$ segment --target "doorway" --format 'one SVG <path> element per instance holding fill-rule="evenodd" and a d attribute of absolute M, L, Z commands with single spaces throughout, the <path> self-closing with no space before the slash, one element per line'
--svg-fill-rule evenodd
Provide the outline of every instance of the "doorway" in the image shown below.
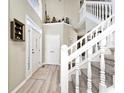
<path fill-rule="evenodd" d="M 33 72 L 35 72 L 42 64 L 42 30 L 28 17 L 26 17 L 26 65 L 25 63 L 26 67 L 25 72 L 26 70 L 26 76 L 27 78 L 31 76 Z"/>
<path fill-rule="evenodd" d="M 54 64 L 59 65 L 60 63 L 60 36 L 58 35 L 45 35 L 45 63 L 48 64 Z"/>

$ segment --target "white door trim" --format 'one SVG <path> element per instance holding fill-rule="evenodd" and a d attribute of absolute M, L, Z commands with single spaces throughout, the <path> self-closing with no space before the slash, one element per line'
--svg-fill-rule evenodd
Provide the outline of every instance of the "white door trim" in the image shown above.
<path fill-rule="evenodd" d="M 29 28 L 32 28 L 35 29 L 35 31 L 37 31 L 38 33 L 41 34 L 41 40 L 40 40 L 42 44 L 42 29 L 28 15 L 26 15 L 26 19 L 25 20 L 26 20 L 26 30 L 25 33 L 26 33 L 26 40 L 25 41 L 26 41 L 26 59 L 25 59 L 25 76 L 26 78 L 32 75 L 33 72 L 31 71 L 31 73 L 29 75 L 27 75 L 28 51 L 29 50 L 28 44 L 29 46 L 28 39 L 29 39 L 29 32 L 28 31 Z M 32 44 L 30 43 L 30 60 L 32 60 L 31 52 L 32 53 L 31 51 L 32 51 Z M 41 47 L 41 49 L 40 49 L 41 51 L 40 51 L 41 57 L 40 57 L 41 60 L 40 60 L 42 62 L 42 47 Z M 31 34 L 32 32 L 30 31 L 30 38 L 32 38 L 32 35 Z M 32 68 L 32 64 L 31 64 L 31 68 Z M 32 40 L 32 39 L 30 39 L 30 40 Z M 32 41 L 31 41 L 32 42 Z M 42 46 L 42 45 L 41 45 Z M 42 65 L 42 64 L 41 65 Z"/>

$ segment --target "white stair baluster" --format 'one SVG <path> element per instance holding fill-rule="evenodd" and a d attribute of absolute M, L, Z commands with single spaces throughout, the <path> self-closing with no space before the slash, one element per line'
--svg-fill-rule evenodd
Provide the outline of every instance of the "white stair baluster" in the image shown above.
<path fill-rule="evenodd" d="M 104 20 L 104 4 L 101 4 L 102 8 L 102 20 Z"/>
<path fill-rule="evenodd" d="M 75 93 L 79 93 L 79 75 L 80 71 L 79 66 L 80 61 L 79 63 L 80 59 L 80 57 L 79 55 L 76 59 L 76 84 L 75 89 L 76 87 L 75 92 Z"/>
<path fill-rule="evenodd" d="M 107 8 L 108 4 L 105 4 L 105 20 L 107 19 L 107 15 L 108 11 L 107 13 L 108 9 Z"/>
<path fill-rule="evenodd" d="M 87 93 L 92 93 L 92 77 L 91 64 L 91 59 L 90 58 L 92 54 L 93 49 L 92 51 L 93 48 L 91 47 L 92 48 L 88 49 L 88 65 L 87 78 L 88 76 L 87 81 Z"/>
<path fill-rule="evenodd" d="M 88 69 L 87 73 L 88 77 L 87 82 L 88 80 L 87 85 L 88 85 L 87 88 L 88 86 L 87 93 L 92 93 L 92 77 L 91 64 L 90 60 L 88 60 Z"/>
<path fill-rule="evenodd" d="M 112 14 L 112 8 L 111 10 L 112 7 L 110 3 L 109 5 L 109 16 L 113 15 Z"/>
<path fill-rule="evenodd" d="M 97 18 L 99 18 L 99 15 L 98 17 L 99 14 L 99 10 L 98 12 L 99 8 L 98 10 L 98 3 L 97 6 Z"/>
<path fill-rule="evenodd" d="M 99 20 L 101 20 L 101 5 L 99 3 Z"/>
<path fill-rule="evenodd" d="M 68 49 L 67 45 L 63 45 L 61 48 L 61 83 L 60 81 L 61 85 L 61 93 L 68 93 L 68 63 L 69 65 L 68 60 Z"/>
<path fill-rule="evenodd" d="M 105 78 L 105 62 L 104 55 L 105 49 L 103 45 L 102 46 L 102 41 L 101 43 L 101 54 L 100 67 L 101 71 L 100 69 L 100 81 L 99 88 L 100 92 L 98 93 L 106 93 L 106 92 L 105 89 L 106 91 Z"/>

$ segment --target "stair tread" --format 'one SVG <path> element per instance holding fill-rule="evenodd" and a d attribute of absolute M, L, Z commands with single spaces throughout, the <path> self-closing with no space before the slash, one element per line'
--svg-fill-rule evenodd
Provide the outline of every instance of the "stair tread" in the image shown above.
<path fill-rule="evenodd" d="M 75 93 L 74 87 L 73 86 L 72 81 L 69 81 L 69 93 Z"/>
<path fill-rule="evenodd" d="M 100 79 L 99 78 L 101 77 L 95 78 L 99 75 L 94 74 L 96 75 L 92 74 L 92 90 L 96 93 L 99 91 L 99 85 Z M 87 78 L 87 69 L 81 69 L 82 74 L 84 74 Z M 86 79 L 85 81 L 87 81 Z"/>
<path fill-rule="evenodd" d="M 106 66 L 107 65 L 109 65 L 113 67 L 114 65 L 115 67 L 115 63 L 114 60 L 109 59 L 105 59 Z"/>
<path fill-rule="evenodd" d="M 104 58 L 105 56 L 105 59 L 109 59 L 114 61 L 114 54 L 105 54 Z"/>
<path fill-rule="evenodd" d="M 86 93 L 87 89 L 87 83 L 85 82 L 85 78 L 84 80 L 80 75 L 79 78 L 80 84 L 79 85 L 80 93 L 84 93 L 82 92 Z M 76 77 L 75 75 L 70 76 L 72 77 L 72 83 L 75 89 Z"/>
<path fill-rule="evenodd" d="M 105 73 L 107 73 L 111 75 L 115 74 L 114 73 L 114 67 L 113 67 L 109 65 L 105 64 Z M 99 70 L 100 70 L 100 62 L 93 62 L 91 63 L 92 67 L 93 67 Z"/>

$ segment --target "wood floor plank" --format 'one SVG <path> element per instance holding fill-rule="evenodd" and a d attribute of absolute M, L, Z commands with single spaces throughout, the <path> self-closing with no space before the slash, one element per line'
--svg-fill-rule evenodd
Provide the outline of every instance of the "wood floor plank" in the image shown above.
<path fill-rule="evenodd" d="M 19 89 L 16 93 L 28 93 L 28 90 L 32 87 L 36 80 L 34 79 L 29 79 L 23 86 L 23 87 Z"/>
<path fill-rule="evenodd" d="M 39 93 L 50 93 L 48 92 L 51 84 L 51 80 L 54 72 L 55 70 L 55 66 L 51 66 L 50 71 L 48 78 L 47 78 L 45 83 L 44 84 L 42 88 L 41 88 Z"/>
<path fill-rule="evenodd" d="M 58 70 L 60 70 L 58 66 L 54 65 L 45 65 L 45 66 L 40 68 L 34 73 L 33 74 L 31 78 L 18 90 L 19 91 L 15 93 L 60 93 L 59 82 L 58 78 L 59 78 L 58 72 L 61 72 Z"/>
<path fill-rule="evenodd" d="M 57 67 L 55 71 L 53 74 L 51 81 L 50 87 L 48 91 L 48 93 L 58 93 L 58 89 L 59 83 L 57 79 L 58 79 L 57 76 L 58 72 L 57 74 Z"/>
<path fill-rule="evenodd" d="M 49 68 L 50 68 L 48 65 L 47 67 L 43 67 L 38 70 L 37 72 L 32 75 L 32 78 L 35 79 L 46 79 L 47 77 L 49 72 Z"/>
<path fill-rule="evenodd" d="M 36 80 L 32 87 L 31 86 L 28 92 L 29 93 L 39 93 L 39 91 L 42 86 L 44 82 L 44 80 Z"/>

